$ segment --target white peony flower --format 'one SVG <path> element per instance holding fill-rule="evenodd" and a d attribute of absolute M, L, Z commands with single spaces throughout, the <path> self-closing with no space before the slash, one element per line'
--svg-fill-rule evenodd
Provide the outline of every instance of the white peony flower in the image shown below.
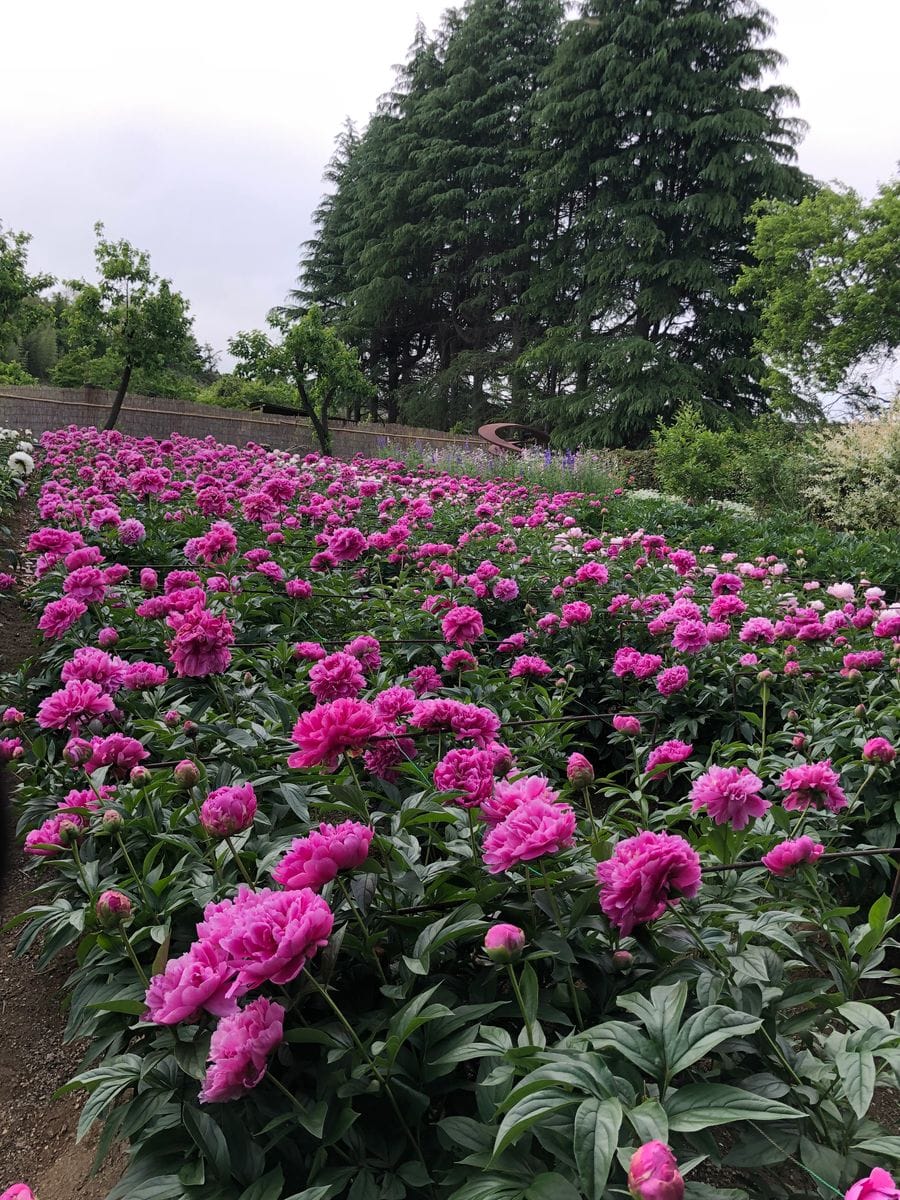
<path fill-rule="evenodd" d="M 27 477 L 33 472 L 35 464 L 33 458 L 26 452 L 19 450 L 9 455 L 7 462 L 7 466 L 14 475 Z"/>

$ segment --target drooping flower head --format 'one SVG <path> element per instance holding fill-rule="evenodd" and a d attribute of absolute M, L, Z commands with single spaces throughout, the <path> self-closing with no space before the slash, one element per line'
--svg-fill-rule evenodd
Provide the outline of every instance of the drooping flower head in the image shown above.
<path fill-rule="evenodd" d="M 785 770 L 778 781 L 778 786 L 788 793 L 782 804 L 786 810 L 792 810 L 823 807 L 832 812 L 837 812 L 846 807 L 848 802 L 845 794 L 840 786 L 840 776 L 832 769 L 830 759 L 822 762 L 805 764 Z"/>
<path fill-rule="evenodd" d="M 219 1103 L 237 1099 L 258 1085 L 266 1071 L 269 1056 L 283 1039 L 284 1006 L 260 996 L 241 1010 L 220 1020 L 211 1040 L 209 1054 L 209 1064 L 199 1097 L 200 1103 Z"/>
<path fill-rule="evenodd" d="M 611 858 L 597 865 L 596 872 L 600 888 L 600 905 L 610 922 L 627 935 L 638 925 L 646 924 L 662 915 L 668 904 L 676 903 L 682 897 L 690 898 L 698 893 L 701 883 L 700 857 L 687 842 L 677 835 L 644 831 L 617 844 Z"/>

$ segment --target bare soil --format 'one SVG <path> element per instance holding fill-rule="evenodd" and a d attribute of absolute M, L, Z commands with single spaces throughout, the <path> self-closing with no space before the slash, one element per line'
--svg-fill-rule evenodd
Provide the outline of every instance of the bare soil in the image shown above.
<path fill-rule="evenodd" d="M 7 849 L 9 874 L 0 901 L 0 1192 L 13 1182 L 26 1181 L 41 1200 L 103 1200 L 122 1172 L 122 1155 L 112 1154 L 97 1176 L 90 1176 L 97 1142 L 90 1136 L 79 1144 L 74 1140 L 84 1093 L 73 1093 L 55 1101 L 54 1093 L 76 1073 L 84 1047 L 76 1044 L 64 1045 L 66 961 L 60 961 L 49 970 L 37 971 L 35 953 L 17 958 L 14 953 L 19 930 L 5 931 L 7 922 L 30 906 L 34 875 L 25 873 L 21 854 L 12 850 L 11 819 L 4 822 L 0 811 L 0 855 Z M 34 651 L 38 641 L 33 616 L 10 594 L 0 604 L 0 671 L 15 671 Z M 11 545 L 23 542 L 32 514 L 24 505 L 11 523 Z M 0 695 L 2 707 L 19 698 Z"/>

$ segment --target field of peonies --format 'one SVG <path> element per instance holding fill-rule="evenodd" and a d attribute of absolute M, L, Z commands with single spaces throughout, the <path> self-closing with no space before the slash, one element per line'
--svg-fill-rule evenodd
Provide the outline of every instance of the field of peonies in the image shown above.
<path fill-rule="evenodd" d="M 900 608 L 872 579 L 812 579 L 774 554 L 745 562 L 727 546 L 670 544 L 662 533 L 621 528 L 625 501 L 376 460 L 297 457 L 175 436 L 163 442 L 72 428 L 43 436 L 31 485 L 40 517 L 27 543 L 28 594 L 45 641 L 39 658 L 6 685 L 0 755 L 19 772 L 21 828 L 38 895 L 23 919 L 20 945 L 72 963 L 67 1037 L 90 1039 L 87 1058 L 70 1088 L 87 1091 L 79 1133 L 102 1121 L 101 1151 L 123 1138 L 132 1146 L 127 1172 L 109 1200 L 706 1200 L 899 1197 L 900 1136 L 880 1119 L 900 1082 L 897 946 L 900 802 L 898 787 Z"/>

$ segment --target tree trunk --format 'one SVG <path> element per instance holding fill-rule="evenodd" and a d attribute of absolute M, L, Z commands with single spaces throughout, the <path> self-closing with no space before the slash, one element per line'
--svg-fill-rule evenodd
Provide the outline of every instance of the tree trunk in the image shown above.
<path fill-rule="evenodd" d="M 323 399 L 323 411 L 321 420 L 315 409 L 303 384 L 298 381 L 298 392 L 303 412 L 310 420 L 319 443 L 320 451 L 323 455 L 330 455 L 331 451 L 330 436 L 328 425 L 328 398 Z"/>
<path fill-rule="evenodd" d="M 115 426 L 125 398 L 133 369 L 130 361 L 126 361 L 123 372 L 113 404 L 106 422 L 104 426 L 104 430 L 112 430 Z"/>

